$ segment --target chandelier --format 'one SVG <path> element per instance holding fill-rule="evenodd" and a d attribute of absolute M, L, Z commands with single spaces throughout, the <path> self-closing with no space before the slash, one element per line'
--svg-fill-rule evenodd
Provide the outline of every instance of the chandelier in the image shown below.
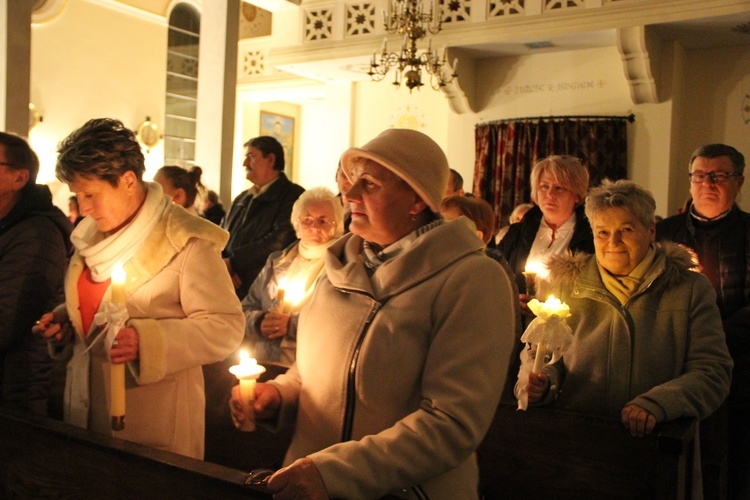
<path fill-rule="evenodd" d="M 432 49 L 432 40 L 430 39 L 427 51 L 418 51 L 416 43 L 426 37 L 428 33 L 437 34 L 441 29 L 442 20 L 440 14 L 434 15 L 434 3 L 430 4 L 429 13 L 424 12 L 422 0 L 391 0 L 389 16 L 383 11 L 384 28 L 388 33 L 403 35 L 403 41 L 399 52 L 387 52 L 387 38 L 383 42 L 380 55 L 373 51 L 369 74 L 373 81 L 382 81 L 390 69 L 395 68 L 394 86 L 399 87 L 403 81 L 410 91 L 423 85 L 422 78 L 422 69 L 428 74 L 430 83 L 433 89 L 438 90 L 453 81 L 456 75 L 457 58 L 450 70 L 446 64 L 446 49 L 442 49 L 441 54 Z"/>

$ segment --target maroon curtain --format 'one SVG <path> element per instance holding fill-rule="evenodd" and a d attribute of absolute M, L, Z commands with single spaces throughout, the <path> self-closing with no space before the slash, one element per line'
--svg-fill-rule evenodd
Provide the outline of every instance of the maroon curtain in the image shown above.
<path fill-rule="evenodd" d="M 476 158 L 473 186 L 473 193 L 489 202 L 493 206 L 500 226 L 505 225 L 511 212 L 516 204 L 530 202 L 530 172 L 536 162 L 552 154 L 562 154 L 576 156 L 588 167 L 591 186 L 598 185 L 604 177 L 614 180 L 627 177 L 627 122 L 632 121 L 632 117 L 578 117 L 532 118 L 493 122 L 477 125 L 475 132 Z"/>

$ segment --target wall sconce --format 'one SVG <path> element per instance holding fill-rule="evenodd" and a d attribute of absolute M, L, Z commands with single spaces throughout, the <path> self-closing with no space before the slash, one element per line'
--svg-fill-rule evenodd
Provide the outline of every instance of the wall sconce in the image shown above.
<path fill-rule="evenodd" d="M 158 127 L 155 123 L 150 121 L 150 117 L 148 115 L 145 120 L 137 128 L 136 136 L 139 143 L 147 149 L 147 153 L 149 153 L 151 148 L 158 144 L 160 137 Z"/>
<path fill-rule="evenodd" d="M 29 132 L 39 123 L 43 121 L 43 118 L 37 108 L 33 103 L 29 103 L 28 107 L 29 109 Z"/>

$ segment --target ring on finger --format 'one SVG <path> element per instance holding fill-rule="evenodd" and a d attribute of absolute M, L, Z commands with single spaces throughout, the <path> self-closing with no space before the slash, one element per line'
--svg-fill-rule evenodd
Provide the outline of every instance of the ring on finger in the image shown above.
<path fill-rule="evenodd" d="M 119 342 L 116 338 L 112 343 L 112 347 L 117 347 L 119 344 Z"/>

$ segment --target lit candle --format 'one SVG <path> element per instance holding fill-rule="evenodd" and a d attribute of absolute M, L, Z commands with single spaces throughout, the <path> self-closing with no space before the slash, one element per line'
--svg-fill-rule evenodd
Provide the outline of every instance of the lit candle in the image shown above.
<path fill-rule="evenodd" d="M 551 294 L 543 304 L 535 300 L 533 305 L 530 301 L 530 307 L 537 317 L 544 321 L 543 332 L 537 343 L 537 350 L 533 369 L 533 373 L 541 373 L 544 366 L 547 353 L 550 347 L 560 350 L 566 343 L 568 333 L 566 329 L 558 327 L 570 314 L 569 306 Z"/>
<path fill-rule="evenodd" d="M 305 293 L 304 284 L 301 280 L 292 280 L 287 284 L 285 304 L 285 308 L 281 312 L 291 313 L 293 309 L 299 305 L 302 301 Z"/>
<path fill-rule="evenodd" d="M 454 58 L 453 67 L 452 65 L 453 73 L 455 74 L 457 70 L 458 58 Z"/>
<path fill-rule="evenodd" d="M 527 261 L 523 274 L 525 278 L 526 282 L 526 293 L 534 298 L 537 293 L 537 276 L 539 273 L 541 268 L 541 264 L 537 262 L 533 261 Z"/>
<path fill-rule="evenodd" d="M 125 412 L 126 408 L 125 387 L 125 363 L 118 364 L 110 363 L 110 392 L 111 400 L 110 404 L 111 426 L 113 430 L 118 431 L 123 430 L 125 426 Z M 126 293 L 125 288 L 127 275 L 122 265 L 118 262 L 114 267 L 111 276 L 111 288 L 112 286 L 111 299 L 112 303 L 124 307 L 126 304 Z"/>
<path fill-rule="evenodd" d="M 236 376 L 240 384 L 240 393 L 245 419 L 241 428 L 242 431 L 254 431 L 256 427 L 253 406 L 255 398 L 255 387 L 257 378 L 265 371 L 265 367 L 258 365 L 256 359 L 250 357 L 247 351 L 243 350 L 239 352 L 240 363 L 229 368 L 230 373 Z"/>
<path fill-rule="evenodd" d="M 283 312 L 285 300 L 285 296 L 286 284 L 287 283 L 286 278 L 281 278 L 278 283 L 277 292 L 276 298 L 271 308 L 271 311 L 276 312 Z"/>
<path fill-rule="evenodd" d="M 384 55 L 387 51 L 387 38 L 384 38 L 383 41 L 381 48 L 381 51 Z"/>

